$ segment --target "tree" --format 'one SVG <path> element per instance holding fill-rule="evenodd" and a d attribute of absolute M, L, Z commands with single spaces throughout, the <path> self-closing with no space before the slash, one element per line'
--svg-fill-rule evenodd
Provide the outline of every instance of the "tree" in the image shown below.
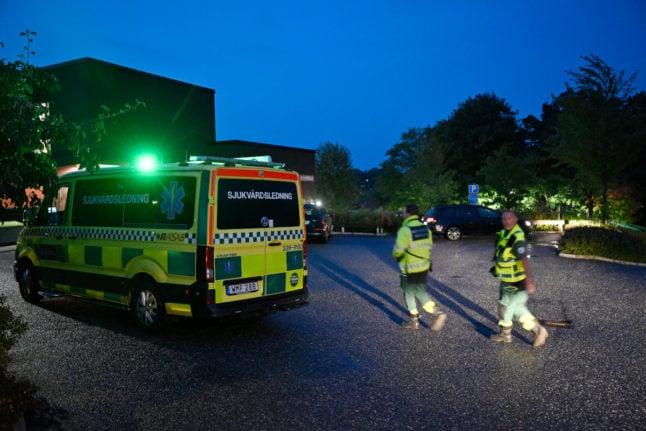
<path fill-rule="evenodd" d="M 20 208 L 28 199 L 25 193 L 26 188 L 47 189 L 56 178 L 56 166 L 51 157 L 51 145 L 65 147 L 74 154 L 75 160 L 81 167 L 91 170 L 98 169 L 98 160 L 86 141 L 89 134 L 98 144 L 105 132 L 105 120 L 120 115 L 146 105 L 138 100 L 133 104 L 129 104 L 113 113 L 107 106 L 101 106 L 102 112 L 94 119 L 87 124 L 77 124 L 67 120 L 63 116 L 50 113 L 46 98 L 52 93 L 61 89 L 54 76 L 30 64 L 28 59 L 36 53 L 31 49 L 35 32 L 28 30 L 21 33 L 26 39 L 25 54 L 20 55 L 18 61 L 10 62 L 0 59 L 0 163 L 2 167 L 0 171 L 0 198 L 8 199 Z"/>
<path fill-rule="evenodd" d="M 455 195 L 456 183 L 453 178 L 453 172 L 447 169 L 444 160 L 444 149 L 441 144 L 436 138 L 436 129 L 429 127 L 424 128 L 411 128 L 401 135 L 401 141 L 385 154 L 389 157 L 382 164 L 382 174 L 378 182 L 380 194 L 388 197 L 392 209 L 400 208 L 409 203 L 415 203 L 421 208 L 428 208 L 436 204 L 452 201 Z"/>
<path fill-rule="evenodd" d="M 631 114 L 628 105 L 629 96 L 634 92 L 632 85 L 636 77 L 636 72 L 627 78 L 624 71 L 617 72 L 597 56 L 592 55 L 582 57 L 586 63 L 578 72 L 568 71 L 572 79 L 572 85 L 566 82 L 566 90 L 553 101 L 560 111 L 557 128 L 558 144 L 555 148 L 557 158 L 576 170 L 576 177 L 580 184 L 584 184 L 590 193 L 588 206 L 592 208 L 594 200 L 598 199 L 601 210 L 601 218 L 603 222 L 609 220 L 609 193 L 611 188 L 624 185 L 626 177 L 624 173 L 633 161 L 626 154 L 638 154 L 640 142 L 629 135 L 632 123 Z"/>
<path fill-rule="evenodd" d="M 455 177 L 461 190 L 466 194 L 467 184 L 476 183 L 485 184 L 484 172 L 480 170 L 484 161 L 493 156 L 501 147 L 506 145 L 517 146 L 520 138 L 519 127 L 516 121 L 515 113 L 504 99 L 498 97 L 494 94 L 480 94 L 463 102 L 441 126 L 437 131 L 437 139 L 444 149 L 446 166 L 455 172 Z"/>
<path fill-rule="evenodd" d="M 631 216 L 633 222 L 643 226 L 646 225 L 646 188 L 642 185 L 646 184 L 646 154 L 646 92 L 641 91 L 628 99 L 627 106 L 630 118 L 630 127 L 626 130 L 630 140 L 634 142 L 634 147 L 636 147 L 636 152 L 632 154 L 626 172 L 626 183 L 631 186 L 631 193 L 635 200 L 636 204 Z"/>
<path fill-rule="evenodd" d="M 380 168 L 372 168 L 367 171 L 362 171 L 358 169 L 354 169 L 354 181 L 358 186 L 360 191 L 359 202 L 358 201 L 360 207 L 373 209 L 381 207 L 388 203 L 378 192 L 376 185 L 377 180 L 381 175 L 382 172 Z"/>
<path fill-rule="evenodd" d="M 54 141 L 76 142 L 80 131 L 75 127 L 64 122 L 61 117 L 49 115 L 45 101 L 37 99 L 36 95 L 46 93 L 57 88 L 56 80 L 49 74 L 21 60 L 9 63 L 0 58 L 0 163 L 3 168 L 0 172 L 0 196 L 9 199 L 20 206 L 26 200 L 25 187 L 39 188 L 48 186 L 56 177 L 55 166 L 49 155 L 48 143 Z M 28 45 L 27 50 L 28 54 L 33 55 L 30 46 L 35 33 L 28 30 L 20 34 L 27 38 Z"/>
<path fill-rule="evenodd" d="M 326 207 L 335 211 L 342 211 L 350 208 L 358 199 L 359 193 L 359 189 L 354 179 L 354 174 L 351 160 L 350 151 L 345 147 L 337 143 L 326 142 L 319 145 L 316 150 L 315 163 L 315 173 L 317 192 L 322 199 Z"/>

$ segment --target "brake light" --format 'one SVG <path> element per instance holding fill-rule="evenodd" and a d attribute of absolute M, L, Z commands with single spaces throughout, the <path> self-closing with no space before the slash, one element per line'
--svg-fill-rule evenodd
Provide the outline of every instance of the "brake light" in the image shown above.
<path fill-rule="evenodd" d="M 307 290 L 307 280 L 308 282 L 307 276 L 306 276 L 308 272 L 307 269 L 307 241 L 303 241 L 303 272 L 304 276 L 303 283 L 303 288 Z"/>
<path fill-rule="evenodd" d="M 214 282 L 214 251 L 213 247 L 207 247 L 205 255 L 205 278 L 207 282 Z"/>
<path fill-rule="evenodd" d="M 199 246 L 197 252 L 198 250 L 198 258 L 196 264 L 196 273 L 203 281 L 212 282 L 214 281 L 214 251 L 213 247 Z"/>

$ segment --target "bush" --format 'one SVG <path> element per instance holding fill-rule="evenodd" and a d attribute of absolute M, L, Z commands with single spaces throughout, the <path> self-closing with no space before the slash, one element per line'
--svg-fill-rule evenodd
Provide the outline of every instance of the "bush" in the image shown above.
<path fill-rule="evenodd" d="M 561 251 L 569 254 L 598 256 L 616 260 L 646 263 L 646 243 L 645 238 L 637 234 L 625 232 L 620 230 L 598 227 L 581 227 L 567 230 L 561 239 L 559 245 Z"/>
<path fill-rule="evenodd" d="M 35 404 L 36 400 L 35 398 L 36 388 L 31 382 L 25 379 L 18 379 L 7 372 L 7 367 L 10 359 L 9 350 L 14 346 L 18 339 L 27 329 L 27 324 L 18 317 L 14 315 L 10 309 L 6 304 L 6 298 L 0 294 L 0 429 L 11 429 L 11 424 L 15 423 L 25 412 Z"/>
<path fill-rule="evenodd" d="M 392 211 L 360 209 L 361 210 L 353 210 L 345 212 L 335 213 L 333 221 L 335 230 L 339 231 L 343 228 L 346 232 L 361 233 L 375 233 L 379 227 L 385 233 L 391 233 L 396 232 L 402 220 L 395 215 Z"/>

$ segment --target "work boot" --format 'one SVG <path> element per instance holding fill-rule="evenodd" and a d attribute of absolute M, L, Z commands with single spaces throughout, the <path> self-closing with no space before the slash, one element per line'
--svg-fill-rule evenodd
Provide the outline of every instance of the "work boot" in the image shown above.
<path fill-rule="evenodd" d="M 447 315 L 442 311 L 438 311 L 434 313 L 434 317 L 435 319 L 431 327 L 431 330 L 436 331 L 440 331 L 443 327 L 446 321 L 447 317 Z"/>
<path fill-rule="evenodd" d="M 539 347 L 545 344 L 546 341 L 548 337 L 548 333 L 545 327 L 542 326 L 537 324 L 534 330 L 533 329 L 534 335 L 534 339 L 533 346 L 535 347 Z"/>
<path fill-rule="evenodd" d="M 492 342 L 507 343 L 511 343 L 512 341 L 512 328 L 507 328 L 501 327 L 501 329 L 500 333 L 492 335 L 490 338 Z"/>
<path fill-rule="evenodd" d="M 417 316 L 411 315 L 410 320 L 406 322 L 404 322 L 402 326 L 404 329 L 408 329 L 415 330 L 419 329 L 419 316 Z"/>

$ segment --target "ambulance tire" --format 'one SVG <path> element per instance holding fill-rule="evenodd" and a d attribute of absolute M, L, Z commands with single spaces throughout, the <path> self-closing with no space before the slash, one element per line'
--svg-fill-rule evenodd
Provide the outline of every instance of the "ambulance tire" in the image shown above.
<path fill-rule="evenodd" d="M 22 297 L 25 301 L 32 303 L 37 303 L 43 298 L 38 292 L 38 283 L 35 276 L 33 265 L 30 263 L 23 263 L 20 268 L 19 279 L 20 277 L 19 286 L 19 290 Z"/>
<path fill-rule="evenodd" d="M 164 326 L 165 322 L 165 306 L 157 288 L 153 281 L 142 279 L 137 280 L 133 280 L 132 296 L 131 303 L 131 311 L 136 322 L 139 327 L 147 331 L 154 331 Z"/>

